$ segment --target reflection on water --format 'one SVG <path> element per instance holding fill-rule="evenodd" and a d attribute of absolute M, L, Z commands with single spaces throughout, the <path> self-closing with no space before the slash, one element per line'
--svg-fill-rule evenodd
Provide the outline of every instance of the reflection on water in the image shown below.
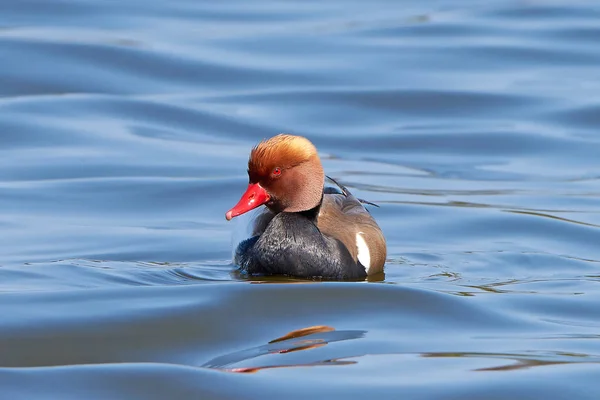
<path fill-rule="evenodd" d="M 5 398 L 118 399 L 179 399 L 306 398 L 318 396 L 430 399 L 552 398 L 597 399 L 600 239 L 599 49 L 600 11 L 595 2 L 445 0 L 365 3 L 357 1 L 307 2 L 145 2 L 129 0 L 117 3 L 68 0 L 57 3 L 29 0 L 0 3 L 0 232 L 0 390 Z M 320 149 L 326 173 L 349 187 L 358 196 L 381 206 L 371 210 L 388 239 L 386 273 L 363 282 L 314 282 L 282 277 L 244 277 L 231 265 L 232 239 L 244 234 L 243 223 L 229 224 L 222 217 L 246 183 L 247 152 L 257 141 L 280 132 L 307 135 Z"/>
<path fill-rule="evenodd" d="M 585 363 L 596 364 L 600 362 L 600 357 L 592 356 L 586 354 L 564 353 L 557 352 L 556 354 L 536 354 L 532 352 L 534 354 L 504 354 L 482 353 L 439 353 L 423 354 L 424 357 L 466 357 L 509 360 L 509 362 L 505 364 L 495 366 L 479 368 L 474 371 L 502 371 L 523 369 L 561 364 L 576 363 Z"/>
<path fill-rule="evenodd" d="M 292 367 L 350 365 L 359 362 L 361 355 L 357 354 L 343 359 L 325 359 L 297 364 L 284 364 L 287 360 L 283 357 L 279 358 L 267 357 L 267 361 L 259 359 L 274 355 L 284 355 L 294 352 L 317 349 L 335 342 L 363 338 L 367 332 L 363 331 L 337 331 L 333 328 L 328 326 L 315 326 L 292 331 L 280 338 L 272 340 L 267 344 L 217 357 L 202 365 L 204 367 L 221 369 L 226 371 L 235 372 L 254 373 L 264 369 Z M 433 358 L 446 357 L 483 358 L 489 360 L 507 360 L 496 365 L 478 368 L 473 371 L 505 371 L 560 364 L 577 363 L 595 364 L 600 363 L 600 357 L 587 354 L 562 352 L 540 352 L 533 351 L 521 354 L 480 352 L 445 352 L 423 353 L 419 356 Z M 598 339 L 598 335 L 584 337 L 590 339 Z M 256 366 L 238 366 L 241 364 L 250 364 Z M 399 353 L 395 355 L 408 355 L 411 353 Z M 384 353 L 390 355 L 395 353 Z"/>
<path fill-rule="evenodd" d="M 356 363 L 353 361 L 331 360 L 325 360 L 313 361 L 309 363 L 297 364 L 288 364 L 280 365 L 276 363 L 259 366 L 243 367 L 235 366 L 240 364 L 249 362 L 262 364 L 265 361 L 255 361 L 256 358 L 276 354 L 287 354 L 293 352 L 315 349 L 335 342 L 347 340 L 358 339 L 364 337 L 365 331 L 336 331 L 334 328 L 326 326 L 314 326 L 312 327 L 304 328 L 293 331 L 279 338 L 271 340 L 268 344 L 222 356 L 213 359 L 203 365 L 204 367 L 224 369 L 228 371 L 237 372 L 256 372 L 262 369 L 271 368 L 328 365 L 346 365 Z"/>

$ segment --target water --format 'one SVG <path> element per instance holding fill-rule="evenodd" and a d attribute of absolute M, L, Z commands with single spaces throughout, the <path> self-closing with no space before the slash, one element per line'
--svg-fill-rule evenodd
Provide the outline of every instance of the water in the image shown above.
<path fill-rule="evenodd" d="M 318 398 L 503 399 L 508 398 L 597 399 L 600 352 L 600 158 L 600 6 L 593 1 L 390 1 L 270 2 L 127 1 L 118 2 L 13 0 L 0 3 L 0 313 L 0 387 L 3 399 L 163 399 Z M 371 210 L 384 230 L 389 245 L 385 275 L 368 282 L 310 283 L 279 279 L 246 281 L 231 266 L 232 234 L 242 228 L 240 221 L 227 223 L 223 216 L 245 190 L 247 153 L 258 140 L 281 132 L 307 135 L 320 149 L 326 172 L 349 186 L 357 195 L 382 206 Z"/>

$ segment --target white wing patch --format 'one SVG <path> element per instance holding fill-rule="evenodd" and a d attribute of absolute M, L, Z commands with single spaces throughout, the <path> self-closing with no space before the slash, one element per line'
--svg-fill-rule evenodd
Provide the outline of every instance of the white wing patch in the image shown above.
<path fill-rule="evenodd" d="M 370 264 L 370 254 L 368 246 L 364 238 L 364 233 L 361 231 L 356 234 L 356 243 L 358 252 L 357 257 L 359 262 L 364 266 L 367 273 L 369 272 Z"/>

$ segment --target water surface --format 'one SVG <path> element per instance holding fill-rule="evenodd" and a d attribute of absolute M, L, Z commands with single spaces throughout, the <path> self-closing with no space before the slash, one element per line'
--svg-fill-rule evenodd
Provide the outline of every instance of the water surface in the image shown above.
<path fill-rule="evenodd" d="M 594 1 L 376 1 L 202 2 L 181 0 L 168 2 L 12 1 L 0 3 L 0 313 L 0 389 L 7 399 L 95 399 L 229 399 L 279 397 L 304 399 L 308 397 L 446 399 L 597 399 L 600 352 L 600 54 L 600 7 Z M 307 136 L 318 146 L 327 173 L 345 183 L 356 195 L 381 205 L 372 209 L 389 242 L 385 275 L 364 283 L 300 282 L 289 279 L 246 280 L 231 266 L 232 234 L 242 228 L 241 221 L 225 222 L 224 214 L 245 190 L 247 153 L 257 141 L 283 131 Z"/>

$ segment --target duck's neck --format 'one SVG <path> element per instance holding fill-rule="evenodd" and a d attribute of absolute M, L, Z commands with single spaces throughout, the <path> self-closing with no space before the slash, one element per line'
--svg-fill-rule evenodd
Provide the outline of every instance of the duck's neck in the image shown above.
<path fill-rule="evenodd" d="M 299 214 L 305 217 L 312 222 L 316 224 L 317 222 L 318 217 L 323 200 L 323 196 L 322 194 L 321 199 L 317 205 L 311 209 L 303 211 L 297 212 L 297 214 Z"/>

